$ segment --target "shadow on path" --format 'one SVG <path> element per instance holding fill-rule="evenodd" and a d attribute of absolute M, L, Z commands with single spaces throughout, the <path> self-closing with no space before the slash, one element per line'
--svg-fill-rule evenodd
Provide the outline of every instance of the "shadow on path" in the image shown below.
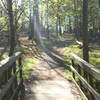
<path fill-rule="evenodd" d="M 54 51 L 50 49 L 45 49 L 43 54 L 42 57 L 41 55 L 42 59 L 39 63 L 34 66 L 37 66 L 30 71 L 31 75 L 31 77 L 28 81 L 27 79 L 26 86 L 26 100 L 82 100 L 80 95 L 78 91 L 75 86 L 76 85 L 71 82 L 73 81 L 68 81 L 67 78 L 68 78 L 68 74 L 64 72 L 65 70 L 64 71 L 65 62 L 63 58 L 58 54 Z M 69 44 L 67 43 L 69 42 L 65 42 L 63 40 L 59 46 L 59 42 L 56 46 L 58 47 L 64 47 Z"/>

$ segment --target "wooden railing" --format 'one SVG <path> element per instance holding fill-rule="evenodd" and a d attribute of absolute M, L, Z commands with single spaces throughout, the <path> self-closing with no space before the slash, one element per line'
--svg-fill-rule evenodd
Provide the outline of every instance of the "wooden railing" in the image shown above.
<path fill-rule="evenodd" d="M 22 97 L 23 84 L 22 69 L 22 59 L 21 54 L 22 53 L 18 52 L 16 53 L 12 56 L 0 62 L 0 100 L 18 100 L 20 97 L 20 100 L 21 100 L 25 97 Z"/>
<path fill-rule="evenodd" d="M 72 61 L 72 66 L 70 67 L 73 74 L 73 79 L 76 84 L 79 88 L 79 89 L 83 95 L 84 99 L 82 100 L 100 100 L 100 69 L 98 69 L 92 65 L 88 63 L 79 57 L 74 54 L 70 54 L 70 57 Z"/>

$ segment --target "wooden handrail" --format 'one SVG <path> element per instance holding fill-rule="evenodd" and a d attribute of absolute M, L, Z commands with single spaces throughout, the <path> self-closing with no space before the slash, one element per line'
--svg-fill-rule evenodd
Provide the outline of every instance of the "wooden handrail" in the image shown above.
<path fill-rule="evenodd" d="M 84 68 L 84 70 L 85 70 L 90 74 L 96 78 L 96 79 L 100 81 L 100 69 L 99 69 L 85 61 L 76 55 L 72 53 L 71 55 L 70 53 L 70 58 L 75 61 L 73 62 L 77 64 L 81 66 L 80 67 Z"/>
<path fill-rule="evenodd" d="M 19 91 L 22 91 L 23 87 L 23 83 L 22 68 L 22 59 L 21 52 L 18 52 L 13 55 L 14 56 L 9 57 L 6 59 L 0 62 L 0 74 L 1 72 L 0 77 L 0 100 L 15 100 L 16 97 L 16 99 L 19 98 Z M 19 77 L 18 75 L 19 73 Z"/>
<path fill-rule="evenodd" d="M 100 69 L 99 69 L 85 61 L 76 55 L 72 53 L 71 55 L 70 53 L 70 57 L 72 61 L 72 65 L 70 67 L 73 74 L 73 79 L 75 83 L 76 81 L 77 86 L 78 84 L 80 88 L 84 93 L 85 94 L 84 90 L 82 89 L 85 88 L 89 93 L 90 94 L 86 97 L 90 100 L 100 100 L 100 95 L 97 90 L 96 87 L 97 86 L 93 87 L 95 86 L 93 85 L 97 85 L 93 83 L 93 79 L 97 79 L 95 80 L 100 82 Z M 78 83 L 77 84 L 76 77 L 78 79 Z"/>
<path fill-rule="evenodd" d="M 10 67 L 12 67 L 9 65 L 12 65 L 15 61 L 19 59 L 20 56 L 21 58 L 21 52 L 19 52 L 15 53 L 13 56 L 6 58 L 6 59 L 1 61 L 0 64 L 0 73 L 6 70 Z"/>

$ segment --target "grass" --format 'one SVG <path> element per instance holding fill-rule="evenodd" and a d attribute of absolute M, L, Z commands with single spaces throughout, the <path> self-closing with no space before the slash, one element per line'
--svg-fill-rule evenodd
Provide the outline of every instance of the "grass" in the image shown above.
<path fill-rule="evenodd" d="M 34 66 L 35 68 L 35 65 L 38 61 L 38 59 L 34 58 L 25 58 L 24 60 L 23 71 L 23 75 L 24 79 L 29 79 L 31 76 L 30 70 L 31 71 Z"/>
<path fill-rule="evenodd" d="M 100 45 L 93 44 L 95 45 L 91 44 L 90 43 L 91 48 L 92 46 L 93 48 L 90 53 L 90 63 L 94 65 L 95 66 L 100 69 Z"/>
<path fill-rule="evenodd" d="M 33 44 L 31 40 L 28 40 L 28 36 L 24 35 L 19 37 L 20 42 L 20 46 L 18 45 L 16 46 L 15 51 L 16 52 L 20 52 L 18 51 L 22 52 L 23 56 L 23 60 L 22 58 L 23 62 L 23 77 L 25 80 L 29 80 L 31 78 L 32 72 L 31 72 L 34 67 L 36 67 L 35 64 L 41 59 L 40 56 L 41 52 L 36 45 L 34 41 L 33 40 Z M 1 59 L 2 60 L 8 58 L 8 56 L 9 52 L 7 52 L 9 51 L 5 52 Z M 17 68 L 19 68 L 18 65 L 18 61 L 16 62 Z M 19 73 L 17 76 L 17 77 L 19 81 Z"/>
<path fill-rule="evenodd" d="M 19 38 L 19 39 L 21 43 L 21 47 L 19 47 L 18 46 L 17 51 L 21 51 L 24 55 L 24 59 L 22 60 L 24 60 L 23 69 L 23 75 L 24 79 L 29 79 L 31 76 L 31 72 L 33 68 L 34 66 L 35 68 L 35 64 L 39 61 L 38 56 L 36 59 L 35 57 L 39 55 L 38 52 L 40 51 L 37 51 L 37 46 L 36 48 L 34 40 L 32 44 L 32 40 L 30 40 L 29 41 L 28 36 L 23 36 Z"/>
<path fill-rule="evenodd" d="M 53 44 L 59 39 L 53 39 L 47 40 L 49 39 L 44 39 L 43 42 L 46 46 L 46 47 L 50 47 L 54 45 Z"/>
<path fill-rule="evenodd" d="M 70 53 L 74 53 L 80 57 L 82 58 L 82 49 L 79 49 L 77 44 L 73 43 L 72 44 L 65 48 L 64 54 L 66 63 L 65 67 L 67 70 L 69 77 L 68 75 L 68 80 L 72 80 L 72 73 L 69 68 L 69 67 L 71 64 L 71 60 L 69 59 L 69 55 Z M 89 57 L 90 55 L 90 64 L 91 64 L 100 69 L 100 45 L 94 44 L 89 44 L 90 48 Z M 96 92 L 97 90 L 99 94 L 100 92 L 100 82 L 99 82 L 95 79 L 93 79 L 93 83 L 96 84 L 97 88 Z"/>
<path fill-rule="evenodd" d="M 32 57 L 34 58 L 30 57 L 25 57 L 23 60 L 23 78 L 25 79 L 29 79 L 31 76 L 30 70 L 31 71 L 34 66 L 35 68 L 35 64 L 40 60 L 38 58 Z M 8 57 L 7 53 L 5 56 L 4 54 L 2 58 L 4 59 L 8 58 Z M 19 76 L 18 77 L 19 79 Z"/>
<path fill-rule="evenodd" d="M 71 80 L 72 78 L 72 74 L 69 67 L 71 65 L 71 61 L 69 57 L 70 52 L 71 53 L 74 53 L 80 57 L 82 58 L 82 49 L 78 48 L 78 45 L 75 43 L 73 43 L 71 44 L 65 48 L 64 54 L 65 58 L 64 58 L 66 63 L 65 66 L 65 67 L 68 71 L 68 75 L 69 75 L 68 79 Z M 95 67 L 100 68 L 100 46 L 96 44 L 90 44 L 90 47 L 91 49 L 89 53 L 90 57 L 90 64 L 94 65 Z"/>
<path fill-rule="evenodd" d="M 90 57 L 90 63 L 95 66 L 95 67 L 100 68 L 100 49 L 99 51 L 100 47 L 100 46 L 95 44 L 93 45 L 94 44 L 90 45 L 90 49 L 92 45 L 93 48 L 92 48 L 89 53 Z M 64 52 L 65 58 L 65 59 L 68 63 L 69 65 L 70 63 L 69 54 L 71 53 L 75 53 L 77 55 L 82 58 L 82 49 L 79 49 L 77 44 L 73 43 L 67 47 L 66 48 Z"/>

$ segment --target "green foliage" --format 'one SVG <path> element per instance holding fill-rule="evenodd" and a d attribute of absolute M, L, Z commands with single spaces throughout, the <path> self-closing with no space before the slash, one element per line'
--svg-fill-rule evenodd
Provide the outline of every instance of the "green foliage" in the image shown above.
<path fill-rule="evenodd" d="M 5 23 L 5 18 L 4 17 L 0 17 L 0 23 L 3 23 L 1 24 Z"/>
<path fill-rule="evenodd" d="M 7 30 L 7 26 L 6 19 L 5 17 L 0 17 L 0 30 L 1 28 L 4 32 L 5 31 Z M 3 28 L 4 29 L 2 29 L 2 28 Z"/>

